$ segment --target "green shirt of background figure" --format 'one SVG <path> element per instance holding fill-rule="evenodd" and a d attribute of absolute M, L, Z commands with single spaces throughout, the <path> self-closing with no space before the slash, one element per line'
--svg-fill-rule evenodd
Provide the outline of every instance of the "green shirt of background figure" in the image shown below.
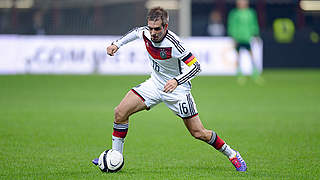
<path fill-rule="evenodd" d="M 259 27 L 257 22 L 257 18 L 256 14 L 254 10 L 250 8 L 244 8 L 238 9 L 240 8 L 236 8 L 232 10 L 231 11 L 228 17 L 228 34 L 232 37 L 239 43 L 250 43 L 252 37 L 254 36 L 258 36 L 259 34 Z"/>
<path fill-rule="evenodd" d="M 262 78 L 258 75 L 260 74 L 255 63 L 254 57 L 252 52 L 250 43 L 253 37 L 259 35 L 259 27 L 255 10 L 249 8 L 249 4 L 248 0 L 236 0 L 236 8 L 231 10 L 228 16 L 228 35 L 234 39 L 237 52 L 237 59 L 236 63 L 238 79 L 238 84 L 245 84 L 246 78 L 244 77 L 241 69 L 239 52 L 241 48 L 246 48 L 249 52 L 252 65 L 252 76 L 255 81 L 260 84 L 262 82 Z"/>

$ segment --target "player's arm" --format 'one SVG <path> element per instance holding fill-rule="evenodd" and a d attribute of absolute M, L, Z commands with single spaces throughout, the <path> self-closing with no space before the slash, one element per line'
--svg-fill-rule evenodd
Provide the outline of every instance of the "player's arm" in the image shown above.
<path fill-rule="evenodd" d="M 256 12 L 252 9 L 251 8 L 252 19 L 251 17 L 252 21 L 252 32 L 254 36 L 258 37 L 259 35 L 259 26 Z"/>
<path fill-rule="evenodd" d="M 164 87 L 164 92 L 171 92 L 175 90 L 177 86 L 189 81 L 195 77 L 199 74 L 201 70 L 200 65 L 196 58 L 191 54 L 193 53 L 189 53 L 187 56 L 182 59 L 183 62 L 189 66 L 188 70 L 174 78 L 168 81 Z"/>
<path fill-rule="evenodd" d="M 199 63 L 194 55 L 190 52 L 191 53 L 187 53 L 189 54 L 180 60 L 187 65 L 189 67 L 188 70 L 173 79 L 175 79 L 177 81 L 178 85 L 180 85 L 184 83 L 189 81 L 198 75 L 201 71 L 200 63 Z"/>
<path fill-rule="evenodd" d="M 231 11 L 228 16 L 227 26 L 228 24 L 227 32 L 229 36 L 234 37 L 236 36 L 237 32 L 238 23 L 237 21 L 236 14 L 237 14 L 235 10 L 231 10 Z"/>
<path fill-rule="evenodd" d="M 107 54 L 111 56 L 113 56 L 117 51 L 120 47 L 126 44 L 139 38 L 142 31 L 145 27 L 141 27 L 139 28 L 135 28 L 131 30 L 119 39 L 113 42 L 112 43 L 111 45 L 107 47 Z"/>

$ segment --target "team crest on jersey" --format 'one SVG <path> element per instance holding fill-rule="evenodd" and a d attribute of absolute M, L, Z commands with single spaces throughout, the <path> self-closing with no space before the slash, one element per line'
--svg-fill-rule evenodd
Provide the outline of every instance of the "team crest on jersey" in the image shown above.
<path fill-rule="evenodd" d="M 160 57 L 163 59 L 167 59 L 167 55 L 165 50 L 162 49 L 160 52 Z"/>

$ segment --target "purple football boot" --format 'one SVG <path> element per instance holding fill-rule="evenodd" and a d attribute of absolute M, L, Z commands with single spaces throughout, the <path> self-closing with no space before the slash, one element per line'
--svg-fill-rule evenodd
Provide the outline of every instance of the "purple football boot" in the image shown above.
<path fill-rule="evenodd" d="M 96 158 L 93 160 L 92 159 L 92 163 L 97 166 L 98 164 L 98 160 L 100 159 Z"/>
<path fill-rule="evenodd" d="M 236 156 L 230 159 L 229 159 L 236 169 L 238 171 L 246 171 L 247 169 L 246 163 L 245 162 L 242 158 L 239 152 L 236 151 Z"/>

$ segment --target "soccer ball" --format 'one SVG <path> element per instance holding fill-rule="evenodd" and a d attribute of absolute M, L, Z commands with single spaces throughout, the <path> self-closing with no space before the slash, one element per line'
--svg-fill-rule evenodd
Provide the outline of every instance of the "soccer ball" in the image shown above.
<path fill-rule="evenodd" d="M 116 172 L 120 170 L 123 167 L 124 163 L 124 159 L 121 153 L 118 151 L 111 149 L 104 151 L 99 157 L 98 163 L 98 167 L 99 167 L 101 171 L 106 172 Z"/>

